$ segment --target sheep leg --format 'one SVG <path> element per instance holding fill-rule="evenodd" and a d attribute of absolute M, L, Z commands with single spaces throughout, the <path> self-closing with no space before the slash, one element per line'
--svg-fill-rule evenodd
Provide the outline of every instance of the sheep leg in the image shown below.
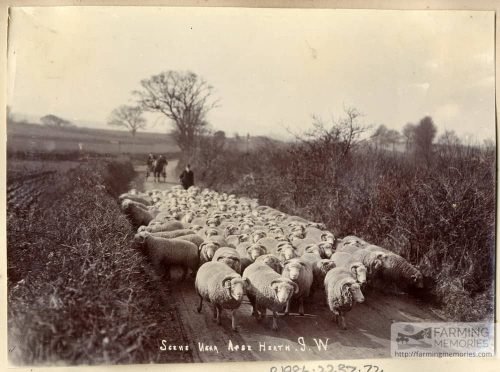
<path fill-rule="evenodd" d="M 216 320 L 217 318 L 217 316 L 218 310 L 216 305 L 213 305 L 213 319 Z"/>
<path fill-rule="evenodd" d="M 277 312 L 273 311 L 273 318 L 272 329 L 273 331 L 277 331 L 278 329 L 278 316 Z"/>
<path fill-rule="evenodd" d="M 290 307 L 291 299 L 289 299 L 286 304 L 286 307 L 284 315 L 287 315 L 285 316 L 289 315 Z"/>
<path fill-rule="evenodd" d="M 231 315 L 232 319 L 232 327 L 233 331 L 237 332 L 236 317 L 236 310 L 237 309 L 233 310 Z"/>
<path fill-rule="evenodd" d="M 197 312 L 200 313 L 202 309 L 203 302 L 203 298 L 200 294 L 199 296 L 200 298 L 200 302 L 198 307 L 197 308 Z"/>
<path fill-rule="evenodd" d="M 216 306 L 217 312 L 217 318 L 216 316 L 217 324 L 220 325 L 221 323 L 221 316 L 222 308 L 218 306 Z"/>
<path fill-rule="evenodd" d="M 299 301 L 299 315 L 304 316 L 304 299 L 302 296 Z"/>
<path fill-rule="evenodd" d="M 345 320 L 344 316 L 342 312 L 340 312 L 339 317 L 339 326 L 342 330 L 346 330 L 346 327 Z"/>

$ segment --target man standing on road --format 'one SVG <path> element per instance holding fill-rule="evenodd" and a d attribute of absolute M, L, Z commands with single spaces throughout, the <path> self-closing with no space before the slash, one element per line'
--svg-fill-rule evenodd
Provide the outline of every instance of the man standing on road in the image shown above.
<path fill-rule="evenodd" d="M 191 169 L 190 168 L 190 164 L 187 164 L 186 168 L 185 169 L 181 174 L 179 178 L 183 187 L 186 191 L 189 187 L 194 185 L 194 175 Z"/>
<path fill-rule="evenodd" d="M 146 180 L 147 180 L 151 172 L 154 172 L 154 163 L 155 159 L 153 155 L 150 153 L 147 159 Z"/>

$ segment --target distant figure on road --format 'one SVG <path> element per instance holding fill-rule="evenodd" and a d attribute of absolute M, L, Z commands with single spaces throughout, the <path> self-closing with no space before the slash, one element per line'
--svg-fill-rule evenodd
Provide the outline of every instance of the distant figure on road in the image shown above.
<path fill-rule="evenodd" d="M 185 169 L 181 174 L 179 178 L 183 187 L 186 191 L 189 187 L 194 185 L 194 175 L 191 169 L 189 164 L 188 163 Z"/>
<path fill-rule="evenodd" d="M 160 182 L 160 178 L 163 172 L 164 173 L 165 171 L 165 181 L 166 179 L 166 175 L 165 168 L 167 163 L 168 163 L 166 159 L 163 155 L 160 155 L 156 162 L 154 170 L 154 175 L 155 181 Z"/>
<path fill-rule="evenodd" d="M 154 172 L 155 162 L 155 156 L 150 153 L 148 156 L 147 160 L 146 179 L 147 180 L 150 174 Z"/>

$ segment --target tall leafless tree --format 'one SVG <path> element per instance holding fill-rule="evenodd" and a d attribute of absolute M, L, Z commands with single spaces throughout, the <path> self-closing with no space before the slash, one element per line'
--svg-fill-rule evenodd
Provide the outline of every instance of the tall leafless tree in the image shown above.
<path fill-rule="evenodd" d="M 123 105 L 113 110 L 108 121 L 108 125 L 124 127 L 128 129 L 134 138 L 138 130 L 146 129 L 147 124 L 146 120 L 142 116 L 143 112 L 140 107 L 134 106 Z"/>
<path fill-rule="evenodd" d="M 208 125 L 206 118 L 207 113 L 216 106 L 217 102 L 212 100 L 213 87 L 195 73 L 190 72 L 166 71 L 141 81 L 142 90 L 134 91 L 142 108 L 147 111 L 163 114 L 175 124 L 173 133 L 176 139 L 178 145 L 183 152 L 191 154 L 196 144 L 196 140 L 205 130 Z"/>

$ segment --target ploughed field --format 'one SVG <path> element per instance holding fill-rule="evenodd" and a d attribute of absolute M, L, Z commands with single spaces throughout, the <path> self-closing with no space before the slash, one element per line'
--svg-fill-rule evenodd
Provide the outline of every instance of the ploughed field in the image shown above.
<path fill-rule="evenodd" d="M 252 313 L 252 307 L 247 296 L 243 297 L 242 303 L 236 311 L 237 331 L 232 330 L 231 312 L 227 310 L 222 311 L 220 326 L 215 320 L 212 305 L 205 300 L 201 312 L 197 311 L 200 299 L 195 289 L 195 280 L 193 276 L 187 275 L 185 279 L 179 280 L 182 273 L 175 269 L 170 269 L 170 278 L 170 289 L 168 299 L 174 303 L 179 316 L 187 343 L 162 343 L 162 352 L 167 353 L 188 347 L 195 362 L 279 360 L 309 360 L 363 358 L 390 357 L 390 342 L 391 324 L 395 322 L 424 322 L 441 321 L 438 315 L 423 301 L 403 293 L 395 294 L 372 289 L 365 291 L 365 302 L 354 304 L 353 309 L 345 314 L 346 330 L 341 329 L 337 323 L 332 320 L 332 313 L 326 303 L 325 289 L 318 289 L 304 303 L 305 315 L 299 315 L 297 303 L 292 303 L 289 315 L 279 314 L 277 332 L 272 329 L 273 318 L 269 309 L 260 323 Z M 144 185 L 145 191 L 152 195 L 158 206 L 166 195 L 179 187 L 171 189 L 166 184 L 147 181 Z M 178 214 L 172 213 L 181 222 L 184 214 L 177 208 Z M 165 209 L 160 212 L 164 218 L 168 213 Z M 147 209 L 151 211 L 156 208 L 150 205 Z M 163 268 L 156 266 L 156 270 L 161 272 Z M 199 222 L 196 218 L 191 223 Z M 133 217 L 128 209 L 129 217 Z"/>

